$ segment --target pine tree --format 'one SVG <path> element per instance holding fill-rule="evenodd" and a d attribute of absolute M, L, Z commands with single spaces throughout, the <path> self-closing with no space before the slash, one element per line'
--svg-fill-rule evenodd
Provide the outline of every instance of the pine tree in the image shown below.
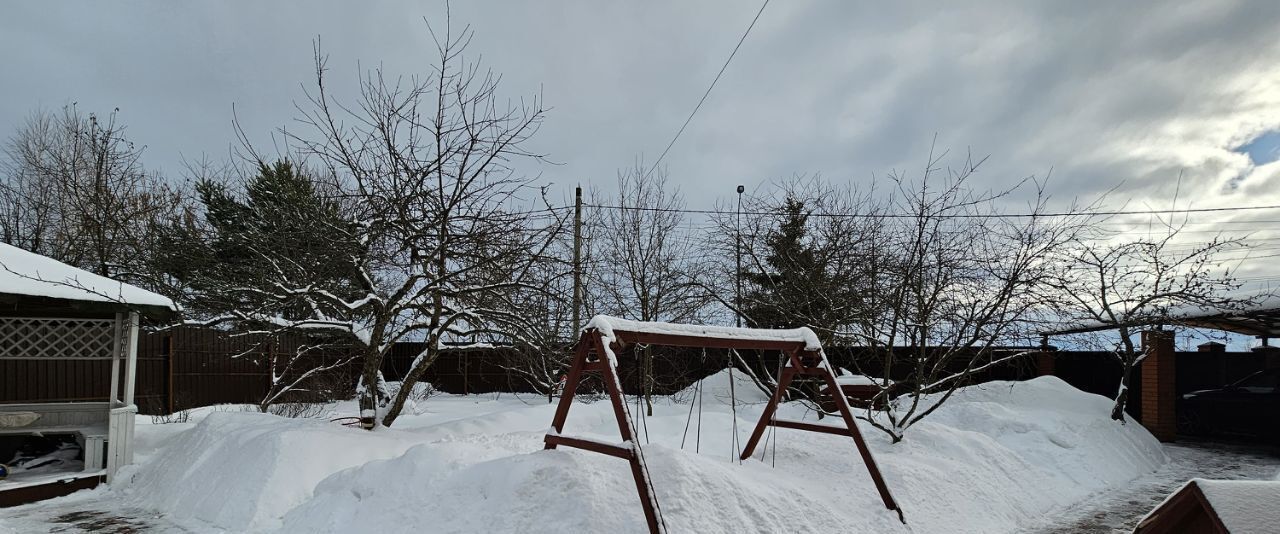
<path fill-rule="evenodd" d="M 307 315 L 300 307 L 312 306 L 311 302 L 284 300 L 270 294 L 271 281 L 283 275 L 294 282 L 314 285 L 348 296 L 360 292 L 354 277 L 364 252 L 351 236 L 355 234 L 352 223 L 344 218 L 338 202 L 322 194 L 315 180 L 284 159 L 271 164 L 259 163 L 258 172 L 245 184 L 243 196 L 235 194 L 226 184 L 206 179 L 196 184 L 197 195 L 205 210 L 204 225 L 193 222 L 173 226 L 164 231 L 160 269 L 182 285 L 188 309 L 199 315 L 220 315 L 234 310 L 257 309 L 289 319 Z M 337 319 L 347 310 L 329 310 Z"/>
<path fill-rule="evenodd" d="M 840 309 L 850 296 L 851 281 L 838 279 L 829 267 L 828 254 L 808 237 L 809 212 L 803 201 L 789 196 L 782 204 L 779 223 L 766 237 L 765 244 L 768 251 L 764 258 L 768 272 L 745 272 L 741 275 L 750 288 L 744 298 L 744 312 L 750 325 L 759 328 L 791 328 L 803 326 L 816 327 L 820 335 L 838 326 Z"/>

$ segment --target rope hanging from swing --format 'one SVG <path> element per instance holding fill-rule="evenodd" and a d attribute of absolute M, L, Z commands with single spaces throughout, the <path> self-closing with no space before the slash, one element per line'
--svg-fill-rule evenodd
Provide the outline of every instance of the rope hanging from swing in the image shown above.
<path fill-rule="evenodd" d="M 697 411 L 697 428 L 695 432 L 695 452 L 700 452 L 700 442 L 702 411 L 703 385 L 704 380 L 698 380 L 694 385 L 694 398 L 690 400 L 690 410 L 686 421 L 686 425 L 682 434 L 681 449 L 684 449 L 687 438 L 688 431 L 693 420 L 694 409 L 696 403 Z M 705 362 L 706 356 L 706 348 L 702 348 L 702 361 Z"/>
<path fill-rule="evenodd" d="M 736 413 L 736 397 L 735 380 L 733 371 L 738 354 L 736 349 L 731 349 L 727 354 L 727 360 L 729 387 L 731 400 L 731 415 L 732 425 L 731 448 L 731 463 L 736 459 L 740 464 L 742 459 L 738 458 L 740 451 L 738 429 L 738 419 Z"/>

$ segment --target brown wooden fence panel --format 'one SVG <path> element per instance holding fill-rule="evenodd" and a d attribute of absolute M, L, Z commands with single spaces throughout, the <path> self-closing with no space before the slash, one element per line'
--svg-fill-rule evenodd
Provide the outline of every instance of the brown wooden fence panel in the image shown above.
<path fill-rule="evenodd" d="M 140 335 L 137 369 L 136 401 L 142 414 L 161 414 L 188 408 L 227 403 L 258 404 L 270 388 L 270 357 L 294 350 L 302 340 L 285 336 L 265 344 L 263 339 L 198 328 L 180 327 Z M 106 401 L 110 378 L 110 361 L 4 360 L 0 362 L 0 402 Z M 469 394 L 499 392 L 533 393 L 535 389 L 525 378 L 509 369 L 517 359 L 513 348 L 445 350 L 422 378 L 446 393 Z M 1256 352 L 1228 353 L 1182 352 L 1178 356 L 1178 393 L 1221 386 L 1265 367 L 1265 356 Z M 654 347 L 655 394 L 671 394 L 690 386 L 694 382 L 724 369 L 728 356 L 725 351 Z M 1121 368 L 1108 352 L 1056 352 L 1056 375 L 1083 391 L 1114 397 Z M 329 376 L 321 391 L 282 397 L 282 401 L 301 401 L 351 397 L 354 391 L 359 363 L 355 361 Z M 384 360 L 382 370 L 387 381 L 401 380 L 424 345 L 420 343 L 399 343 Z M 632 346 L 618 354 L 621 380 L 627 394 L 640 392 L 639 355 Z M 972 382 L 1025 379 L 1035 375 L 1028 361 L 1015 361 L 972 377 Z M 875 369 L 875 357 L 862 349 L 833 347 L 827 351 L 832 364 L 851 369 L 856 362 Z M 776 373 L 776 355 L 744 352 L 743 356 L 759 373 Z M 334 362 L 351 356 L 347 349 L 318 351 L 312 357 Z M 1130 403 L 1131 414 L 1140 410 L 1140 374 L 1134 374 Z"/>
<path fill-rule="evenodd" d="M 110 362 L 106 360 L 0 360 L 0 402 L 46 402 L 107 401 L 110 387 Z"/>
<path fill-rule="evenodd" d="M 171 331 L 168 349 L 171 363 L 172 403 L 175 410 L 225 403 L 258 403 L 266 393 L 269 383 L 268 369 L 265 363 L 266 352 L 260 345 L 260 339 L 245 336 L 235 337 L 211 329 L 177 328 Z"/>

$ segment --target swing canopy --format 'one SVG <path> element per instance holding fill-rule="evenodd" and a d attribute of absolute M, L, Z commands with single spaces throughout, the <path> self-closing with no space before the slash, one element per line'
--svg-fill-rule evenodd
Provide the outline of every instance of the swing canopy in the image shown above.
<path fill-rule="evenodd" d="M 595 315 L 583 328 L 584 332 L 595 330 L 612 343 L 624 346 L 631 344 L 650 344 L 702 348 L 758 350 L 803 351 L 815 352 L 823 350 L 818 338 L 812 330 L 806 327 L 787 329 L 763 329 L 636 321 L 603 315 Z"/>

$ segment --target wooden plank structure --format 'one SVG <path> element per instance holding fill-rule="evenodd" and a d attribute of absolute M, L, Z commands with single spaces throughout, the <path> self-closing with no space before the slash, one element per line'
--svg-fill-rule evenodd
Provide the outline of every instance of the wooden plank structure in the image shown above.
<path fill-rule="evenodd" d="M 141 315 L 165 320 L 177 310 L 173 302 L 168 298 L 94 274 L 0 242 L 0 361 L 21 360 L 57 362 L 80 361 L 108 364 L 110 378 L 101 394 L 106 402 L 1 402 L 0 436 L 38 436 L 62 434 L 76 438 L 84 451 L 82 476 L 71 474 L 46 483 L 26 485 L 12 477 L 0 483 L 0 502 L 13 503 L 25 499 L 50 496 L 94 485 L 105 478 L 110 483 L 118 469 L 133 462 L 137 352 Z M 27 377 L 16 377 L 0 383 L 28 382 Z M 40 371 L 40 366 L 31 366 L 29 370 Z M 38 377 L 31 383 L 42 384 Z"/>
<path fill-rule="evenodd" d="M 905 523 L 902 511 L 891 494 L 870 451 L 857 428 L 846 398 L 842 395 L 832 395 L 846 426 L 841 427 L 796 421 L 778 420 L 773 417 L 790 383 L 798 376 L 821 377 L 832 391 L 840 391 L 834 374 L 814 335 L 808 329 L 770 330 L 636 322 L 597 316 L 584 329 L 575 348 L 573 360 L 550 429 L 544 439 L 546 449 L 554 449 L 561 445 L 604 454 L 628 460 L 650 532 L 664 534 L 667 530 L 635 431 L 635 427 L 625 401 L 617 370 L 617 352 L 629 344 L 640 344 L 715 349 L 750 350 L 778 350 L 787 355 L 788 363 L 781 371 L 776 388 L 741 454 L 743 461 L 751 456 L 768 426 L 847 436 L 852 438 L 886 508 L 897 512 L 899 519 Z M 563 430 L 575 394 L 586 373 L 594 373 L 602 379 L 610 398 L 622 441 L 616 444 L 565 436 Z"/>
<path fill-rule="evenodd" d="M 1241 534 L 1275 532 L 1280 528 L 1280 493 L 1280 481 L 1250 480 L 1220 480 L 1192 479 L 1168 497 L 1137 524 L 1133 534 Z"/>

